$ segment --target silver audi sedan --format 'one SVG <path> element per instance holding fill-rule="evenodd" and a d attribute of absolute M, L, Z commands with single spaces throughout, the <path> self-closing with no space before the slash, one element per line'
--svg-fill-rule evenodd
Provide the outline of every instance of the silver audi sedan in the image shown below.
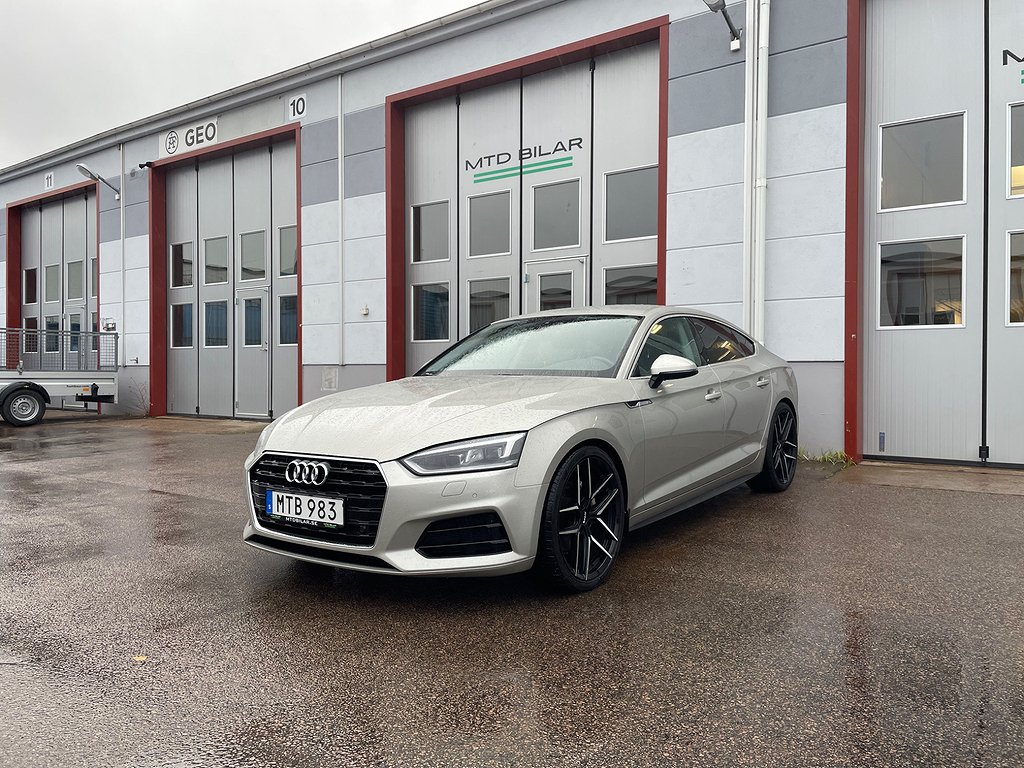
<path fill-rule="evenodd" d="M 746 482 L 755 491 L 782 492 L 791 484 L 797 464 L 797 383 L 787 363 L 722 319 L 681 307 L 616 306 L 578 310 L 553 310 L 496 322 L 453 345 L 412 377 L 320 398 L 291 411 L 265 428 L 245 465 L 249 514 L 242 538 L 253 547 L 307 561 L 371 572 L 412 575 L 499 575 L 531 568 L 567 591 L 587 591 L 607 580 L 627 533 Z"/>

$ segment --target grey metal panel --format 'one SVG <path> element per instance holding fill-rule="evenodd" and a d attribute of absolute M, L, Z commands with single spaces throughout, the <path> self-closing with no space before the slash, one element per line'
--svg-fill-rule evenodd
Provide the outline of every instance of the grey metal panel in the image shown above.
<path fill-rule="evenodd" d="M 344 115 L 344 155 L 346 156 L 372 150 L 383 148 L 385 143 L 384 106 L 380 105 Z"/>
<path fill-rule="evenodd" d="M 7 210 L 5 206 L 4 208 L 0 208 L 0 236 L 6 235 L 7 231 Z M 0 251 L 0 255 L 4 255 L 4 257 L 6 252 Z"/>
<path fill-rule="evenodd" d="M 234 261 L 232 166 L 232 158 L 226 157 L 205 162 L 198 167 L 198 200 L 199 206 L 196 269 L 197 299 L 194 320 L 199 360 L 199 387 L 198 400 L 199 412 L 204 415 L 233 416 L 233 386 L 233 320 L 235 313 L 233 307 L 235 270 L 230 267 Z M 207 347 L 206 342 L 207 322 L 205 305 L 209 302 L 227 302 L 227 346 Z M 206 284 L 207 241 L 225 237 L 227 241 L 227 282 Z"/>
<path fill-rule="evenodd" d="M 799 447 L 814 457 L 830 451 L 842 450 L 844 442 L 844 425 L 843 400 L 835 394 L 843 391 L 844 367 L 842 362 L 806 362 L 791 364 L 797 378 L 799 389 Z"/>
<path fill-rule="evenodd" d="M 674 79 L 669 82 L 669 135 L 673 136 L 744 122 L 744 89 L 745 77 L 743 62 L 705 72 Z"/>
<path fill-rule="evenodd" d="M 148 234 L 148 203 L 144 202 L 125 206 L 125 238 L 144 235 Z"/>
<path fill-rule="evenodd" d="M 337 117 L 310 124 L 303 124 L 301 132 L 301 162 L 303 166 L 339 158 L 339 152 L 338 135 L 339 121 Z"/>
<path fill-rule="evenodd" d="M 298 276 L 283 277 L 280 273 L 281 254 L 280 249 L 282 228 L 296 226 L 296 193 L 295 144 L 290 142 L 275 145 L 272 157 L 272 181 L 271 198 L 272 220 L 272 253 L 273 275 L 269 320 L 272 345 L 272 374 L 271 407 L 275 417 L 298 405 L 298 347 L 294 345 L 283 345 L 280 338 L 281 306 L 281 297 L 298 295 Z M 336 135 L 333 146 L 337 147 L 336 134 L 337 120 L 333 120 Z"/>
<path fill-rule="evenodd" d="M 312 205 L 320 203 L 335 201 L 339 199 L 339 187 L 338 160 L 336 159 L 312 165 L 303 165 L 301 169 L 302 181 L 302 201 L 304 205 Z"/>
<path fill-rule="evenodd" d="M 123 179 L 123 184 L 122 197 L 126 204 L 129 205 L 148 201 L 148 194 L 149 170 L 145 168 L 132 167 L 125 175 Z"/>
<path fill-rule="evenodd" d="M 99 207 L 101 212 L 112 210 L 120 207 L 120 201 L 116 199 L 114 191 L 105 185 L 99 183 L 100 197 Z M 118 179 L 109 179 L 116 186 L 118 183 Z"/>
<path fill-rule="evenodd" d="M 771 5 L 770 36 L 769 53 L 773 54 L 847 37 L 847 0 L 774 0 Z"/>
<path fill-rule="evenodd" d="M 846 38 L 771 56 L 768 70 L 769 84 L 768 99 L 769 117 L 846 102 Z"/>
<path fill-rule="evenodd" d="M 23 208 L 21 214 L 21 254 L 22 282 L 24 282 L 24 270 L 33 268 L 37 268 L 37 302 L 30 305 L 21 304 L 23 317 L 41 317 L 43 291 L 41 261 L 41 214 L 39 208 L 32 208 Z M 23 303 L 24 295 L 24 284 L 21 298 Z M 12 290 L 9 283 L 6 290 Z"/>
<path fill-rule="evenodd" d="M 195 309 L 196 301 L 195 279 L 199 275 L 193 262 L 193 285 L 189 287 L 170 287 L 170 256 L 172 245 L 189 242 L 192 246 L 193 260 L 198 251 L 197 196 L 197 175 L 194 167 L 190 166 L 168 170 L 166 180 L 166 199 L 167 251 L 164 256 L 162 269 L 167 270 L 168 283 L 168 359 L 167 363 L 168 411 L 172 413 L 195 414 L 198 403 L 198 356 L 200 340 L 198 332 L 199 324 Z M 173 304 L 189 304 L 192 308 L 192 327 L 193 343 L 191 348 L 176 348 L 172 346 Z"/>
<path fill-rule="evenodd" d="M 729 49 L 730 34 L 725 21 L 720 14 L 707 12 L 671 23 L 669 29 L 669 79 L 719 68 L 744 61 L 748 35 L 742 34 L 741 39 L 741 51 L 735 52 Z M 741 1 L 727 5 L 729 13 L 737 27 L 743 28 L 746 11 L 746 3 Z M 774 34 L 776 28 L 773 16 L 771 29 Z"/>
<path fill-rule="evenodd" d="M 383 192 L 385 188 L 385 151 L 381 149 L 344 157 L 345 191 L 345 197 L 348 198 Z"/>
<path fill-rule="evenodd" d="M 99 235 L 100 242 L 108 242 L 120 240 L 121 235 L 120 216 L 120 209 L 116 208 L 111 210 L 101 211 L 99 215 L 100 220 Z"/>

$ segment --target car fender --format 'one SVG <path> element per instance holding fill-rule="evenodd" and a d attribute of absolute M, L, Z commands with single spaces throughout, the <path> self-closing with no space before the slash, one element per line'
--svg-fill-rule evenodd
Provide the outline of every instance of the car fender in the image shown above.
<path fill-rule="evenodd" d="M 8 398 L 14 395 L 16 391 L 30 390 L 35 392 L 41 396 L 45 404 L 49 405 L 51 402 L 50 396 L 45 388 L 31 381 L 13 382 L 0 390 L 0 408 Z"/>

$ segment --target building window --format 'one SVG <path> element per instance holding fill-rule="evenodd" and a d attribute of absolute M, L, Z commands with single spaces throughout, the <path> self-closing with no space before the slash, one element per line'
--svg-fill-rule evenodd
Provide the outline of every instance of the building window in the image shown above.
<path fill-rule="evenodd" d="M 67 263 L 67 292 L 66 297 L 70 300 L 78 300 L 84 298 L 84 263 L 81 261 L 72 261 Z"/>
<path fill-rule="evenodd" d="M 60 301 L 61 296 L 60 269 L 60 265 L 49 265 L 44 268 L 44 299 L 47 303 Z"/>
<path fill-rule="evenodd" d="M 38 317 L 26 317 L 23 321 L 24 335 L 22 347 L 24 353 L 38 353 L 39 349 L 38 328 Z"/>
<path fill-rule="evenodd" d="M 81 314 L 77 313 L 73 313 L 68 317 L 70 334 L 69 339 L 69 351 L 74 352 L 78 352 L 80 348 L 81 320 Z"/>
<path fill-rule="evenodd" d="M 91 288 L 90 296 L 94 298 L 98 297 L 99 287 L 99 259 L 94 257 L 90 259 Z"/>
<path fill-rule="evenodd" d="M 1009 106 L 1009 161 L 1010 165 L 1009 184 L 1009 196 L 1024 196 L 1024 104 Z"/>
<path fill-rule="evenodd" d="M 889 210 L 961 202 L 965 201 L 964 151 L 964 114 L 958 114 L 884 126 L 881 129 L 881 149 L 880 210 Z"/>
<path fill-rule="evenodd" d="M 280 296 L 279 329 L 279 344 L 284 345 L 296 345 L 298 342 L 298 327 L 297 296 L 294 295 Z"/>
<path fill-rule="evenodd" d="M 938 240 L 884 244 L 880 245 L 880 270 L 879 323 L 881 327 L 962 325 L 963 238 L 951 238 Z"/>
<path fill-rule="evenodd" d="M 469 280 L 469 329 L 471 333 L 496 321 L 510 317 L 510 280 L 506 278 L 487 280 Z"/>
<path fill-rule="evenodd" d="M 244 300 L 244 345 L 248 347 L 257 346 L 261 346 L 263 342 L 262 332 L 263 328 L 262 323 L 262 299 L 258 298 L 250 298 Z"/>
<path fill-rule="evenodd" d="M 171 348 L 189 348 L 193 346 L 192 335 L 192 304 L 176 304 L 171 306 Z"/>
<path fill-rule="evenodd" d="M 447 341 L 449 337 L 449 286 L 447 282 L 446 283 L 413 286 L 413 341 Z"/>
<path fill-rule="evenodd" d="M 23 284 L 24 290 L 23 294 L 24 298 L 23 304 L 36 304 L 38 300 L 38 270 L 34 268 L 24 270 Z"/>
<path fill-rule="evenodd" d="M 295 276 L 297 272 L 297 231 L 296 226 L 281 227 L 279 231 L 280 270 L 279 275 L 283 277 Z"/>
<path fill-rule="evenodd" d="M 204 282 L 207 285 L 228 283 L 228 237 L 223 237 L 205 239 L 204 244 L 205 257 L 204 276 Z"/>
<path fill-rule="evenodd" d="M 191 242 L 171 244 L 171 288 L 193 286 L 193 246 Z"/>
<path fill-rule="evenodd" d="M 533 187 L 533 250 L 544 250 L 567 247 L 574 247 L 580 245 L 580 179 Z"/>
<path fill-rule="evenodd" d="M 506 191 L 469 198 L 469 257 L 499 255 L 508 255 L 511 251 L 511 193 Z"/>
<path fill-rule="evenodd" d="M 447 201 L 413 206 L 412 211 L 412 261 L 416 263 L 431 261 L 445 260 L 449 258 L 449 205 Z"/>
<path fill-rule="evenodd" d="M 1008 296 L 1009 300 L 1008 319 L 1010 324 L 1024 324 L 1024 233 L 1014 233 L 1010 235 L 1009 252 L 1009 287 Z"/>
<path fill-rule="evenodd" d="M 657 265 L 650 265 L 605 269 L 605 304 L 655 304 L 657 300 Z"/>
<path fill-rule="evenodd" d="M 46 352 L 60 352 L 60 339 L 59 332 L 60 330 L 59 317 L 54 315 L 45 317 L 45 344 L 44 348 Z"/>
<path fill-rule="evenodd" d="M 649 167 L 607 174 L 605 194 L 605 238 L 607 242 L 657 237 L 658 204 L 658 167 Z"/>
<path fill-rule="evenodd" d="M 572 307 L 572 273 L 558 273 L 541 275 L 539 279 L 540 304 L 540 310 L 565 309 Z"/>
<path fill-rule="evenodd" d="M 97 352 L 99 349 L 99 325 L 98 312 L 93 312 L 91 315 L 91 350 Z"/>
<path fill-rule="evenodd" d="M 245 233 L 240 235 L 241 264 L 241 274 L 240 279 L 244 281 L 262 279 L 266 278 L 266 255 L 265 232 L 261 230 L 253 232 Z"/>
<path fill-rule="evenodd" d="M 228 347 L 227 311 L 227 301 L 222 301 L 205 302 L 205 346 L 210 348 Z"/>

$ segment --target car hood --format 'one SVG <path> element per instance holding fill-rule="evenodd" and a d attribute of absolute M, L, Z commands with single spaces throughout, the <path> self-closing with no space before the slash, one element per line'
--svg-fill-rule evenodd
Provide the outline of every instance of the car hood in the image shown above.
<path fill-rule="evenodd" d="M 531 376 L 469 375 L 443 375 L 414 377 L 325 396 L 292 410 L 276 422 L 263 450 L 356 457 L 388 461 L 445 442 L 507 432 L 525 431 L 558 416 L 590 407 L 629 400 L 633 390 L 629 382 L 615 379 Z"/>

